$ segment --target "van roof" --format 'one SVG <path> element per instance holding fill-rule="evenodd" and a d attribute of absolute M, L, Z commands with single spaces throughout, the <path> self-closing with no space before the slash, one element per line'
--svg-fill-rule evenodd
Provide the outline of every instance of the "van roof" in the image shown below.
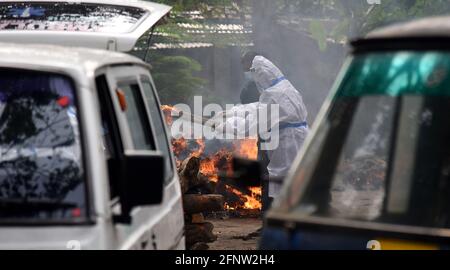
<path fill-rule="evenodd" d="M 1 0 L 0 5 L 0 41 L 19 43 L 41 43 L 104 49 L 126 52 L 131 51 L 139 38 L 155 25 L 170 12 L 171 6 L 145 1 L 135 0 L 130 1 L 110 0 L 80 0 L 76 1 L 62 0 L 31 0 L 27 1 L 13 0 Z"/>
<path fill-rule="evenodd" d="M 95 49 L 82 48 L 57 46 L 53 45 L 0 43 L 0 67 L 4 67 L 25 68 L 30 67 L 61 70 L 67 69 L 76 70 L 80 73 L 87 74 L 92 74 L 99 68 L 109 65 L 126 64 L 136 64 L 146 66 L 146 64 L 138 58 L 127 54 Z"/>
<path fill-rule="evenodd" d="M 115 5 L 130 6 L 153 9 L 152 8 L 156 5 L 161 5 L 150 1 L 134 0 L 129 1 L 117 0 L 75 0 L 77 1 L 71 0 L 2 0 L 2 2 L 40 2 L 38 3 L 47 2 L 60 2 L 79 3 L 110 4 Z"/>

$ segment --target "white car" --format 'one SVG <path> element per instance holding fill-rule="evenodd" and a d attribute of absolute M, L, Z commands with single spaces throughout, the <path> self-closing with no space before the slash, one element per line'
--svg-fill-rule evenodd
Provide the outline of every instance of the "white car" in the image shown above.
<path fill-rule="evenodd" d="M 150 66 L 137 58 L 121 53 L 105 50 L 113 39 L 119 51 L 131 49 L 144 27 L 151 27 L 169 11 L 171 7 L 132 0 L 128 6 L 118 6 L 111 1 L 102 1 L 100 5 L 90 1 L 79 1 L 75 4 L 62 1 L 1 1 L 0 6 L 0 41 L 12 41 L 16 43 L 0 43 L 0 249 L 185 249 L 183 212 L 180 187 L 159 102 L 150 72 Z M 78 21 L 76 11 L 92 9 L 93 14 L 109 14 L 95 31 L 80 32 L 57 28 L 59 24 L 67 25 L 64 15 Z M 130 28 L 118 31 L 112 26 L 125 18 L 131 20 Z M 69 39 L 82 48 L 32 43 L 52 43 L 69 46 Z M 35 24 L 35 30 L 24 30 L 21 20 L 26 20 L 25 25 Z M 39 28 L 44 21 L 50 22 L 45 30 Z M 128 16 L 134 12 L 139 13 L 132 20 Z M 104 50 L 88 48 L 97 47 Z"/>

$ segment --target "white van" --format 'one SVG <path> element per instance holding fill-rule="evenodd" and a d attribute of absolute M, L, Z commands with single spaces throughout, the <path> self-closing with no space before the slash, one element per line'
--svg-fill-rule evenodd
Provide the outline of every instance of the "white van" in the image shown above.
<path fill-rule="evenodd" d="M 0 43 L 0 249 L 185 249 L 183 212 L 180 187 L 158 99 L 148 65 L 137 58 L 122 53 L 86 48 L 18 43 L 51 43 L 50 36 L 59 39 L 58 35 L 69 29 L 55 30 L 57 25 L 50 24 L 39 30 L 39 19 L 62 21 L 65 15 L 77 20 L 77 15 L 69 16 L 71 11 L 90 10 L 95 14 L 113 14 L 96 29 L 105 31 L 124 18 L 131 21 L 138 21 L 132 28 L 141 30 L 141 24 L 151 27 L 171 9 L 167 6 L 131 1 L 134 6 L 95 5 L 90 1 L 79 1 L 75 4 L 58 1 L 1 1 L 0 6 L 0 42 L 7 40 L 15 43 Z M 98 42 L 105 42 L 99 48 L 106 49 L 111 40 L 115 40 L 118 50 L 127 50 L 130 44 L 120 42 L 137 33 L 117 34 L 114 29 L 107 35 L 99 35 L 95 32 L 77 33 L 66 35 L 80 46 L 89 47 L 81 41 L 97 37 Z M 22 30 L 21 18 L 29 20 L 36 25 L 34 30 Z M 131 20 L 127 15 L 139 13 Z M 38 38 L 31 42 L 30 35 Z"/>
<path fill-rule="evenodd" d="M 35 43 L 55 45 L 55 44 L 68 46 L 104 49 L 123 52 L 130 52 L 134 47 L 138 39 L 140 38 L 170 12 L 172 7 L 147 1 L 133 0 L 73 0 L 69 1 L 57 0 L 29 0 L 25 1 L 9 0 L 0 0 L 0 41 L 6 41 L 16 43 Z"/>

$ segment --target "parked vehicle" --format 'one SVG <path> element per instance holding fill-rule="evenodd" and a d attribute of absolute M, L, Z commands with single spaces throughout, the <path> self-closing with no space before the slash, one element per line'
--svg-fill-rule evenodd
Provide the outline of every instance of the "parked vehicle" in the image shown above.
<path fill-rule="evenodd" d="M 0 43 L 0 249 L 185 249 L 183 212 L 180 187 L 157 94 L 150 72 L 150 66 L 135 57 L 105 50 L 125 51 L 132 47 L 144 28 L 150 28 L 171 9 L 166 6 L 135 1 L 119 6 L 113 1 L 79 1 L 72 3 L 65 1 L 1 1 L 0 6 L 0 41 L 14 41 L 16 44 Z M 75 23 L 81 22 L 77 31 L 66 28 L 65 16 L 71 17 Z M 83 14 L 89 11 L 89 25 L 98 25 L 95 29 L 85 27 Z M 130 20 L 126 29 L 117 30 L 115 23 Z M 41 16 L 51 24 L 44 26 L 36 23 Z M 46 43 L 84 47 L 41 45 L 27 43 Z M 100 11 L 111 16 L 102 16 L 102 20 L 93 15 Z M 25 24 L 28 29 L 19 29 Z"/>
<path fill-rule="evenodd" d="M 266 227 L 261 245 L 263 249 L 445 249 L 450 248 L 450 139 L 449 111 L 450 105 L 450 61 L 449 16 L 422 20 L 381 29 L 373 32 L 366 37 L 352 43 L 353 50 L 338 79 L 335 88 L 323 109 L 306 146 L 292 170 L 281 197 L 267 216 L 265 221 Z"/>
<path fill-rule="evenodd" d="M 171 7 L 164 5 L 146 1 L 96 0 L 66 1 L 60 0 L 29 0 L 25 1 L 4 0 L 0 1 L 0 41 L 7 42 L 28 44 L 33 43 L 93 48 L 124 52 L 130 52 L 136 44 L 137 40 L 154 27 L 170 12 Z"/>

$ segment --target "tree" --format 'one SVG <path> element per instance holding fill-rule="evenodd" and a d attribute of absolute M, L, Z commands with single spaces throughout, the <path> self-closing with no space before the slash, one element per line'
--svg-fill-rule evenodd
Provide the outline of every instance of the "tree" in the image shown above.
<path fill-rule="evenodd" d="M 367 16 L 365 21 L 359 30 L 359 34 L 365 34 L 375 28 L 400 21 L 404 21 L 431 16 L 448 14 L 450 11 L 450 2 L 447 0 L 436 0 L 432 1 L 422 0 L 417 0 L 413 1 L 409 0 L 384 0 L 380 5 L 376 5 Z"/>
<path fill-rule="evenodd" d="M 211 44 L 215 47 L 224 47 L 230 44 L 237 44 L 250 43 L 251 41 L 247 36 L 240 34 L 221 34 L 220 24 L 236 18 L 245 19 L 244 15 L 248 0 L 211 0 L 207 1 L 199 0 L 155 0 L 157 2 L 169 5 L 173 7 L 171 15 L 164 23 L 155 29 L 155 34 L 152 38 L 152 44 L 148 44 L 150 31 L 142 37 L 137 46 L 142 49 L 134 53 L 144 59 L 145 51 L 155 43 L 177 46 L 195 43 Z M 206 89 L 207 81 L 196 75 L 203 69 L 199 62 L 180 53 L 180 50 L 165 51 L 157 50 L 149 50 L 148 59 L 154 67 L 153 76 L 163 104 L 190 103 L 192 96 L 201 95 L 208 101 L 218 102 L 216 95 Z M 199 19 L 189 13 L 194 11 L 199 12 Z"/>
<path fill-rule="evenodd" d="M 380 4 L 371 4 L 367 1 L 359 0 L 318 0 L 314 1 L 304 0 L 291 1 L 287 0 L 276 0 L 279 7 L 277 11 L 279 18 L 288 14 L 296 14 L 300 18 L 306 17 L 315 18 L 311 23 L 309 30 L 313 38 L 317 39 L 319 46 L 323 49 L 325 47 L 326 39 L 331 38 L 337 41 L 342 41 L 359 36 L 364 36 L 373 29 L 397 22 L 405 21 L 430 16 L 448 14 L 450 11 L 450 2 L 447 0 L 437 0 L 433 1 L 425 0 L 380 0 Z M 327 31 L 326 36 L 322 33 L 327 30 L 320 19 L 333 19 L 339 22 L 331 30 Z"/>
<path fill-rule="evenodd" d="M 170 5 L 174 7 L 171 17 L 165 25 L 158 27 L 154 42 L 171 44 L 184 43 L 207 43 L 217 47 L 223 47 L 229 44 L 246 44 L 255 43 L 257 51 L 260 46 L 264 47 L 264 42 L 270 39 L 274 32 L 274 26 L 281 21 L 293 22 L 298 21 L 310 21 L 303 31 L 309 33 L 311 37 L 317 41 L 318 46 L 322 51 L 327 50 L 330 40 L 342 43 L 359 36 L 363 36 L 375 28 L 399 21 L 404 21 L 427 16 L 446 14 L 450 12 L 450 4 L 448 0 L 381 0 L 380 4 L 371 4 L 364 0 L 219 0 L 155 0 L 158 2 Z M 171 95 L 179 94 L 178 99 L 185 100 L 187 96 L 203 94 L 209 95 L 204 86 L 206 82 L 195 75 L 201 68 L 194 60 L 185 58 L 167 58 L 158 51 L 153 51 L 150 55 L 152 64 L 160 68 L 154 70 L 157 85 L 164 101 L 168 102 Z M 219 23 L 234 21 L 236 17 L 246 24 L 251 25 L 254 35 L 222 35 L 209 23 L 213 21 Z M 180 27 L 180 23 L 188 24 L 201 30 L 201 34 L 192 33 L 185 28 Z M 175 83 L 168 77 L 171 72 L 177 74 L 184 74 L 176 80 L 186 80 Z M 203 19 L 194 19 L 190 17 L 188 11 L 198 11 Z M 182 61 L 172 67 L 166 64 L 174 61 Z M 146 48 L 149 44 L 144 43 L 142 47 Z M 148 41 L 146 36 L 143 40 Z"/>
<path fill-rule="evenodd" d="M 156 59 L 154 59 L 153 64 L 155 72 L 153 74 L 154 79 L 158 84 L 158 89 L 162 103 L 174 105 L 180 103 L 188 103 L 192 96 L 192 94 L 196 92 L 204 86 L 205 80 L 194 76 L 192 72 L 197 72 L 201 70 L 201 65 L 194 60 L 184 56 L 166 56 L 158 55 Z"/>

